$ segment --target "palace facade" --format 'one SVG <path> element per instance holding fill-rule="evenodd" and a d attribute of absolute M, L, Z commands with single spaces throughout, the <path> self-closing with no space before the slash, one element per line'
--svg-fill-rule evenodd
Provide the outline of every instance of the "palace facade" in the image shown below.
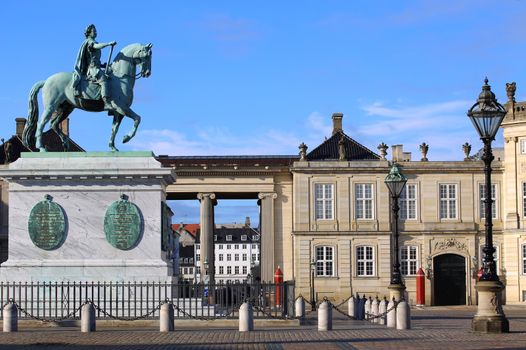
<path fill-rule="evenodd" d="M 156 156 L 163 166 L 174 168 L 177 174 L 177 182 L 167 187 L 167 200 L 200 199 L 200 271 L 204 270 L 203 261 L 214 261 L 214 206 L 217 199 L 257 199 L 260 206 L 260 271 L 262 281 L 272 280 L 275 270 L 280 267 L 286 280 L 295 280 L 297 293 L 309 299 L 313 283 L 317 299 L 326 296 L 338 302 L 355 293 L 383 296 L 387 295 L 393 256 L 390 197 L 384 180 L 393 162 L 397 162 L 408 181 L 400 201 L 400 250 L 401 268 L 409 299 L 415 303 L 416 273 L 421 267 L 425 273 L 426 305 L 473 304 L 477 302 L 475 284 L 480 267 L 484 237 L 483 201 L 485 197 L 483 163 L 477 155 L 469 156 L 470 145 L 459 145 L 459 152 L 465 151 L 464 161 L 433 161 L 427 159 L 427 145 L 421 145 L 422 156 L 415 160 L 399 144 L 389 147 L 380 143 L 377 154 L 346 135 L 342 127 L 342 114 L 334 113 L 332 135 L 311 151 L 302 143 L 299 156 Z M 508 303 L 524 302 L 526 298 L 526 150 L 526 102 L 516 103 L 512 95 L 506 105 L 508 112 L 503 123 L 504 149 L 495 151 L 491 195 L 495 201 L 493 213 L 495 255 L 499 276 L 505 285 L 504 300 Z M 3 191 L 0 228 L 5 231 L 7 204 Z M 216 266 L 207 266 L 214 271 Z"/>

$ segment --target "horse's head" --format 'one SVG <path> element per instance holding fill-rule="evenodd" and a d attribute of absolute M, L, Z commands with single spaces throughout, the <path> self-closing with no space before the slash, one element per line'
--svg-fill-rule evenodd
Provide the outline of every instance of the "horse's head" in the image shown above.
<path fill-rule="evenodd" d="M 137 65 L 141 65 L 141 69 L 140 76 L 145 77 L 149 77 L 151 74 L 151 66 L 152 44 L 150 43 L 146 45 L 138 44 L 131 44 L 122 49 L 120 53 L 115 58 L 112 67 L 115 76 L 135 76 L 135 69 Z"/>
<path fill-rule="evenodd" d="M 149 44 L 143 46 L 138 50 L 137 50 L 133 56 L 133 57 L 137 62 L 137 64 L 141 64 L 141 73 L 140 73 L 142 77 L 149 77 L 151 74 L 151 68 L 152 46 L 153 46 L 150 42 Z"/>

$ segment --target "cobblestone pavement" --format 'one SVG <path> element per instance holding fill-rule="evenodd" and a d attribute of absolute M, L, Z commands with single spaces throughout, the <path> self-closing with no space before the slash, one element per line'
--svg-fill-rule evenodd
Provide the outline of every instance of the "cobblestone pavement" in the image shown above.
<path fill-rule="evenodd" d="M 307 325 L 299 326 L 268 327 L 247 333 L 240 333 L 234 328 L 207 328 L 179 329 L 171 333 L 160 333 L 154 328 L 142 329 L 134 326 L 117 328 L 100 328 L 94 333 L 80 333 L 79 328 L 28 328 L 21 326 L 18 333 L 0 333 L 0 349 L 26 350 L 47 349 L 99 349 L 103 350 L 124 349 L 138 350 L 149 349 L 157 350 L 164 349 L 258 349 L 273 350 L 314 349 L 319 350 L 390 349 L 526 349 L 526 306 L 509 306 L 504 310 L 510 321 L 510 333 L 497 335 L 476 334 L 470 331 L 471 320 L 475 311 L 475 307 L 438 307 L 412 310 L 412 330 L 399 331 L 360 321 L 350 321 L 335 313 L 334 330 L 327 332 L 317 332 L 315 314 L 310 314 Z"/>

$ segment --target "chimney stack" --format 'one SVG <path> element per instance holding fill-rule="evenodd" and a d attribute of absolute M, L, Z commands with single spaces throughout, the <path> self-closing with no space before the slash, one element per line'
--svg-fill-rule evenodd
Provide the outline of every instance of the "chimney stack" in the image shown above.
<path fill-rule="evenodd" d="M 250 227 L 251 223 L 250 221 L 250 217 L 248 215 L 245 220 L 245 227 Z"/>
<path fill-rule="evenodd" d="M 333 130 L 332 135 L 336 134 L 338 132 L 343 131 L 342 125 L 343 113 L 336 112 L 338 113 L 332 113 L 333 126 Z"/>
<path fill-rule="evenodd" d="M 15 119 L 16 125 L 16 135 L 20 138 L 24 137 L 23 136 L 23 131 L 25 127 L 26 123 L 26 119 L 24 118 L 17 118 Z"/>

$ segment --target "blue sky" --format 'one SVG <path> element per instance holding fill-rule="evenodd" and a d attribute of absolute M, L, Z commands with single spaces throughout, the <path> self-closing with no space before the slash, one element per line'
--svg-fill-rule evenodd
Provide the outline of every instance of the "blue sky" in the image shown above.
<path fill-rule="evenodd" d="M 143 117 L 138 134 L 128 146 L 119 142 L 132 125 L 129 120 L 123 122 L 116 146 L 123 150 L 152 150 L 157 154 L 182 155 L 269 154 L 297 154 L 299 143 L 304 142 L 312 149 L 330 134 L 332 112 L 344 112 L 344 132 L 375 151 L 379 143 L 404 144 L 404 149 L 419 158 L 418 144 L 429 143 L 429 160 L 458 160 L 463 157 L 461 146 L 467 140 L 478 150 L 480 142 L 465 113 L 474 102 L 486 75 L 501 104 L 506 101 L 505 82 L 517 81 L 517 100 L 525 100 L 526 72 L 526 2 L 517 0 L 485 1 L 213 1 L 82 1 L 23 1 L 3 1 L 0 23 L 3 35 L 2 81 L 0 85 L 1 137 L 9 137 L 14 131 L 14 118 L 27 114 L 27 95 L 33 83 L 60 71 L 71 71 L 84 29 L 90 23 L 96 23 L 100 42 L 117 40 L 117 51 L 132 42 L 153 43 L 152 77 L 137 81 L 133 109 Z M 106 150 L 112 119 L 105 115 L 74 111 L 71 116 L 71 136 L 88 151 Z M 184 206 L 174 209 L 190 221 L 196 219 Z M 239 218 L 223 217 L 217 209 L 223 221 L 244 221 L 245 213 L 239 212 Z M 230 212 L 243 211 L 231 202 Z M 105 48 L 102 56 L 105 61 L 109 51 Z"/>

